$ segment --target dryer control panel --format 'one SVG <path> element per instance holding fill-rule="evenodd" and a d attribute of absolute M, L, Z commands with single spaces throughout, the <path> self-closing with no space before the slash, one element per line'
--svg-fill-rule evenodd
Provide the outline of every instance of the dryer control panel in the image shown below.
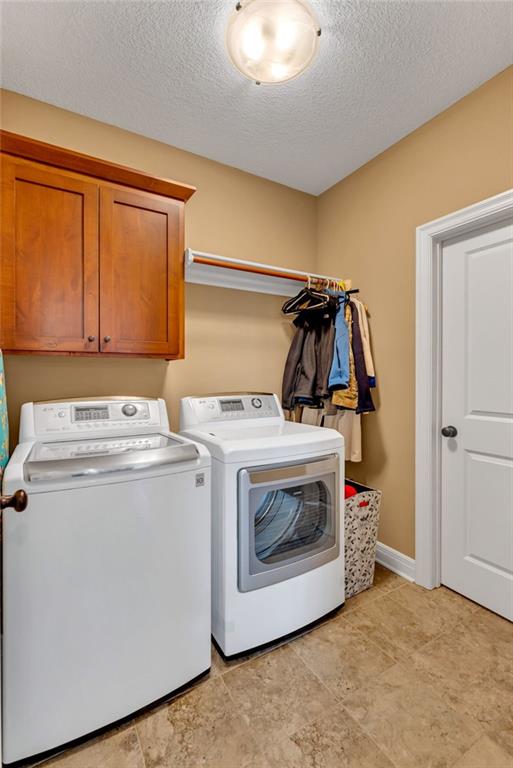
<path fill-rule="evenodd" d="M 249 393 L 251 394 L 235 394 L 212 396 L 183 398 L 181 402 L 181 430 L 209 422 L 264 419 L 275 418 L 283 418 L 282 411 L 277 396 L 272 394 Z"/>

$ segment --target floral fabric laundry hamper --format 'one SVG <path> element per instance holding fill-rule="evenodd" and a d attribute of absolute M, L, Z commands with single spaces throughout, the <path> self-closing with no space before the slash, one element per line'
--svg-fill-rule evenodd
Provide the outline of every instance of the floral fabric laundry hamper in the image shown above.
<path fill-rule="evenodd" d="M 372 586 L 374 577 L 376 548 L 379 519 L 379 514 L 382 492 L 351 481 L 345 481 L 355 488 L 358 493 L 345 499 L 345 598 L 349 598 Z"/>

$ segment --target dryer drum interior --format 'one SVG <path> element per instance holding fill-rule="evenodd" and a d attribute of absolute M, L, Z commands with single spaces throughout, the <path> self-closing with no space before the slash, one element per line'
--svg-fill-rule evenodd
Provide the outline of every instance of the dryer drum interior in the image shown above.
<path fill-rule="evenodd" d="M 277 489 L 266 493 L 255 515 L 254 523 L 255 531 L 255 553 L 259 560 L 265 563 L 271 563 L 290 556 L 291 551 L 300 552 L 317 543 L 327 533 L 329 496 L 326 486 L 322 481 L 282 489 Z"/>

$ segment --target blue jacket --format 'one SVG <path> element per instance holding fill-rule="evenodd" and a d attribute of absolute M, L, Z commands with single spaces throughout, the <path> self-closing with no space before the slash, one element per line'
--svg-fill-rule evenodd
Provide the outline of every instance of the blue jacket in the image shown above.
<path fill-rule="evenodd" d="M 339 304 L 335 321 L 334 355 L 328 383 L 330 391 L 348 388 L 349 383 L 349 331 L 345 319 L 345 292 L 339 292 Z"/>

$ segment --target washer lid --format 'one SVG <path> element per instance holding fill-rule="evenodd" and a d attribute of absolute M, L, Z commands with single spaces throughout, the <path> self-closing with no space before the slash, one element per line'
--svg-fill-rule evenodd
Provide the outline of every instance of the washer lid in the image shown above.
<path fill-rule="evenodd" d="M 29 483 L 45 482 L 82 477 L 92 477 L 121 471 L 142 470 L 160 467 L 197 458 L 199 454 L 195 445 L 183 442 L 178 438 L 158 433 L 154 434 L 132 435 L 128 437 L 122 437 L 52 442 L 39 442 L 35 443 L 24 465 L 24 476 Z"/>
<path fill-rule="evenodd" d="M 335 450 L 343 447 L 344 443 L 342 435 L 336 430 L 298 423 L 284 421 L 277 424 L 259 425 L 255 422 L 241 422 L 230 424 L 223 423 L 204 431 L 198 429 L 185 431 L 184 434 L 190 438 L 206 445 L 212 455 L 225 462 L 244 461 L 261 458 L 277 458 L 309 453 L 320 450 Z"/>

